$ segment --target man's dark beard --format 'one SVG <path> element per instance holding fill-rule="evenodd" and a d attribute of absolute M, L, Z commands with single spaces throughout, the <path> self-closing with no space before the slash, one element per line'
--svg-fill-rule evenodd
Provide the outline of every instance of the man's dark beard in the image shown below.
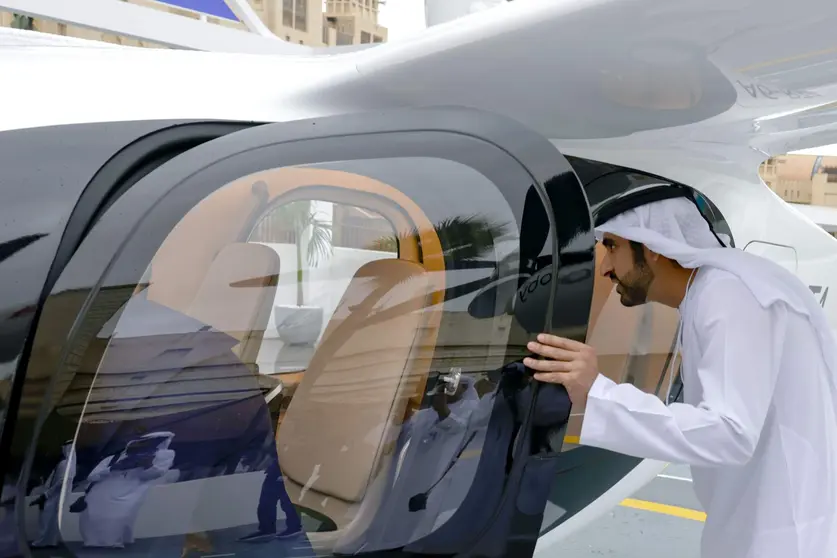
<path fill-rule="evenodd" d="M 619 293 L 621 304 L 626 307 L 631 307 L 644 304 L 647 302 L 648 291 L 654 278 L 653 272 L 645 262 L 635 264 L 635 268 L 622 279 L 612 274 L 621 288 Z"/>

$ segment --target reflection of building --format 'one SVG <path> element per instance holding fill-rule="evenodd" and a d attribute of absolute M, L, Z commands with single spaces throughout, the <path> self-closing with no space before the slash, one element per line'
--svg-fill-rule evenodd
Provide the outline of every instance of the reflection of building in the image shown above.
<path fill-rule="evenodd" d="M 336 247 L 360 249 L 377 249 L 394 251 L 398 248 L 394 244 L 392 224 L 378 213 L 354 206 L 341 204 L 331 204 L 331 245 Z M 291 218 L 279 211 L 267 215 L 256 227 L 250 241 L 294 244 L 296 240 L 296 232 Z M 318 213 L 317 220 L 328 222 L 324 215 Z M 391 246 L 386 243 L 393 242 Z"/>
<path fill-rule="evenodd" d="M 759 171 L 762 178 L 769 187 L 787 202 L 792 203 L 837 207 L 837 157 L 829 156 L 801 155 L 792 154 L 770 158 L 760 166 Z"/>
<path fill-rule="evenodd" d="M 380 249 L 385 249 L 382 240 L 391 238 L 393 234 L 392 225 L 381 215 L 359 207 L 335 204 L 334 210 L 333 233 L 333 241 L 335 246 L 350 248 L 369 249 L 373 246 Z"/>
<path fill-rule="evenodd" d="M 317 47 L 386 42 L 387 29 L 378 25 L 379 0 L 328 0 L 325 14 L 322 0 L 249 0 L 250 4 L 266 26 L 280 38 L 292 43 Z M 102 41 L 132 46 L 161 47 L 148 41 L 141 41 L 56 22 L 22 16 L 6 12 L 0 12 L 0 26 L 27 29 L 61 35 Z M 122 0 L 127 2 L 195 19 L 205 19 L 207 23 L 245 29 L 244 24 L 217 17 L 206 16 L 184 9 L 149 0 Z"/>
<path fill-rule="evenodd" d="M 760 174 L 765 183 L 784 200 L 795 205 L 797 209 L 833 236 L 837 236 L 837 156 L 825 156 L 789 154 L 770 158 L 759 167 Z"/>

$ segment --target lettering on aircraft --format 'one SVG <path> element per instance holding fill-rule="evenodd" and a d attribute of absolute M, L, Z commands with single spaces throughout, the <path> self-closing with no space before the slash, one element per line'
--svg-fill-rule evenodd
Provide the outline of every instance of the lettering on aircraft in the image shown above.
<path fill-rule="evenodd" d="M 772 88 L 763 84 L 750 82 L 747 83 L 737 80 L 738 85 L 746 91 L 752 98 L 756 99 L 763 98 L 772 100 L 785 99 L 802 99 L 820 97 L 819 93 L 810 90 L 796 89 Z"/>
<path fill-rule="evenodd" d="M 815 296 L 818 296 L 818 301 L 822 307 L 825 307 L 825 304 L 828 293 L 829 288 L 821 286 L 813 285 L 809 285 L 809 288 Z"/>
<path fill-rule="evenodd" d="M 552 280 L 551 268 L 546 268 L 545 272 L 541 273 L 539 277 L 535 277 L 535 280 L 531 280 L 527 287 L 518 291 L 518 297 L 521 303 L 525 303 L 529 297 L 529 295 L 533 293 L 541 286 L 545 286 L 550 284 Z"/>

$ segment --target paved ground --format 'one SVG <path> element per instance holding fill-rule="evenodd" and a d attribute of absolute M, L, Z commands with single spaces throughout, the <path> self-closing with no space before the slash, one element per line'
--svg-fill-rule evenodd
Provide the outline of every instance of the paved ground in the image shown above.
<path fill-rule="evenodd" d="M 671 465 L 657 478 L 637 492 L 634 496 L 605 516 L 571 537 L 561 545 L 560 558 L 575 558 L 605 556 L 624 558 L 699 558 L 699 542 L 703 524 L 701 508 L 693 492 L 688 467 Z"/>

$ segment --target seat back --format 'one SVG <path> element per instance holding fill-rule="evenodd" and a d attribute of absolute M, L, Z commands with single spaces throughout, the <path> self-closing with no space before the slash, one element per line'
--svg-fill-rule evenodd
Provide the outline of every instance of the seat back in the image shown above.
<path fill-rule="evenodd" d="M 251 243 L 233 243 L 225 246 L 214 258 L 188 309 L 189 315 L 240 340 L 235 352 L 242 362 L 255 370 L 258 355 L 276 295 L 280 263 L 278 254 L 266 245 Z"/>
<path fill-rule="evenodd" d="M 355 274 L 336 309 L 282 419 L 277 436 L 277 450 L 289 493 L 295 502 L 328 515 L 340 528 L 352 519 L 346 508 L 340 511 L 321 502 L 337 499 L 349 505 L 359 503 L 366 494 L 372 479 L 380 467 L 387 439 L 400 427 L 409 399 L 427 378 L 428 361 L 412 357 L 423 334 L 431 283 L 429 275 L 419 264 L 397 259 L 384 259 L 366 263 Z"/>

